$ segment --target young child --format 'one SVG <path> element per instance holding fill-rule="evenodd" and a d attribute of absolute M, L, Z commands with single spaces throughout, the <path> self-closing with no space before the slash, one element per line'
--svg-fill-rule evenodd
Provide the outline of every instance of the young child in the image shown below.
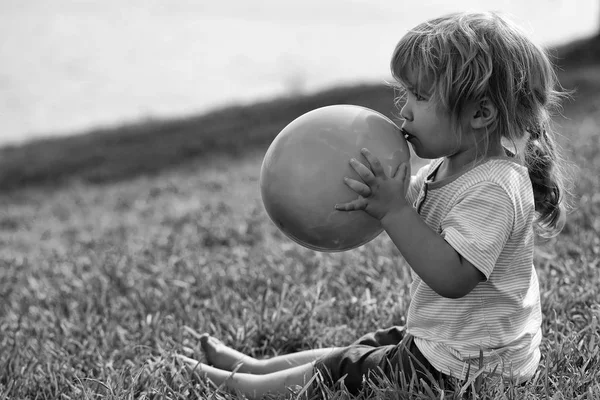
<path fill-rule="evenodd" d="M 513 24 L 495 13 L 458 13 L 430 20 L 409 31 L 399 42 L 390 61 L 393 75 L 405 93 L 401 110 L 403 134 L 419 157 L 433 160 L 409 179 L 408 166 L 402 164 L 392 176 L 386 176 L 378 159 L 364 148 L 365 163 L 349 161 L 363 181 L 345 178 L 345 183 L 359 195 L 355 201 L 334 206 L 341 211 L 361 210 L 378 219 L 411 268 L 413 280 L 406 326 L 379 330 L 346 347 L 312 350 L 260 360 L 245 356 L 207 335 L 201 336 L 201 346 L 213 367 L 182 357 L 213 381 L 257 398 L 266 393 L 288 393 L 288 387 L 307 384 L 316 374 L 330 385 L 342 379 L 351 393 L 360 391 L 363 379 L 373 374 L 440 379 L 451 377 L 463 379 L 483 366 L 486 372 L 520 383 L 532 378 L 540 360 L 541 314 L 538 280 L 533 264 L 534 233 L 557 234 L 564 224 L 563 186 L 550 126 L 550 112 L 558 103 L 557 80 L 548 56 Z M 406 179 L 411 180 L 407 194 L 403 190 Z"/>

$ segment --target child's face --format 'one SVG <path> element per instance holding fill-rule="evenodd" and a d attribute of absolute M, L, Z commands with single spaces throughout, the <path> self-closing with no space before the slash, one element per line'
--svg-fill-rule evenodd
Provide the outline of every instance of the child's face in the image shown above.
<path fill-rule="evenodd" d="M 461 151 L 461 142 L 455 131 L 450 114 L 440 109 L 431 99 L 430 90 L 431 85 L 424 81 L 418 86 L 415 73 L 408 75 L 408 82 L 404 83 L 407 94 L 405 103 L 401 110 L 400 114 L 404 121 L 402 128 L 409 142 L 418 156 L 422 158 L 431 159 L 452 156 Z"/>

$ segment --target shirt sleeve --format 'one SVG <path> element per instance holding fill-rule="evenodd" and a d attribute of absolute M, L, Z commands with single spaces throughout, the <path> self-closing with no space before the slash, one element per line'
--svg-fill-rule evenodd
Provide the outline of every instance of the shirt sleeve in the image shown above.
<path fill-rule="evenodd" d="M 428 172 L 431 167 L 431 162 L 419 169 L 415 175 L 411 176 L 411 178 L 408 189 L 406 195 L 406 199 L 409 204 L 413 206 L 417 199 L 426 179 Z"/>
<path fill-rule="evenodd" d="M 475 185 L 463 192 L 442 222 L 442 237 L 462 256 L 483 273 L 487 280 L 491 274 L 498 259 L 511 233 L 514 223 L 515 212 L 512 200 L 508 194 L 500 185 L 489 182 L 483 182 Z"/>

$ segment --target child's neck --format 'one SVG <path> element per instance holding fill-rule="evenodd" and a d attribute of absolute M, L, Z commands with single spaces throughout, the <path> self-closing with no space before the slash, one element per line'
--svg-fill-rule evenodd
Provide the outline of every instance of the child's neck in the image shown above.
<path fill-rule="evenodd" d="M 485 153 L 478 152 L 477 148 L 473 147 L 465 151 L 457 153 L 453 155 L 445 157 L 443 162 L 440 166 L 436 175 L 436 180 L 438 180 L 458 174 L 467 168 L 474 166 L 494 157 L 500 157 L 505 155 L 505 151 L 500 141 L 491 144 L 490 145 Z"/>

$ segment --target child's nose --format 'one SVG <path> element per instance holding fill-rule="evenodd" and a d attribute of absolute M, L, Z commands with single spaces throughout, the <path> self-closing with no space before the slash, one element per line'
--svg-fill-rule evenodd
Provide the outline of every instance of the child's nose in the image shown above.
<path fill-rule="evenodd" d="M 403 106 L 400 111 L 400 117 L 406 120 L 411 121 L 413 120 L 413 115 L 408 104 L 408 102 L 406 102 Z"/>

